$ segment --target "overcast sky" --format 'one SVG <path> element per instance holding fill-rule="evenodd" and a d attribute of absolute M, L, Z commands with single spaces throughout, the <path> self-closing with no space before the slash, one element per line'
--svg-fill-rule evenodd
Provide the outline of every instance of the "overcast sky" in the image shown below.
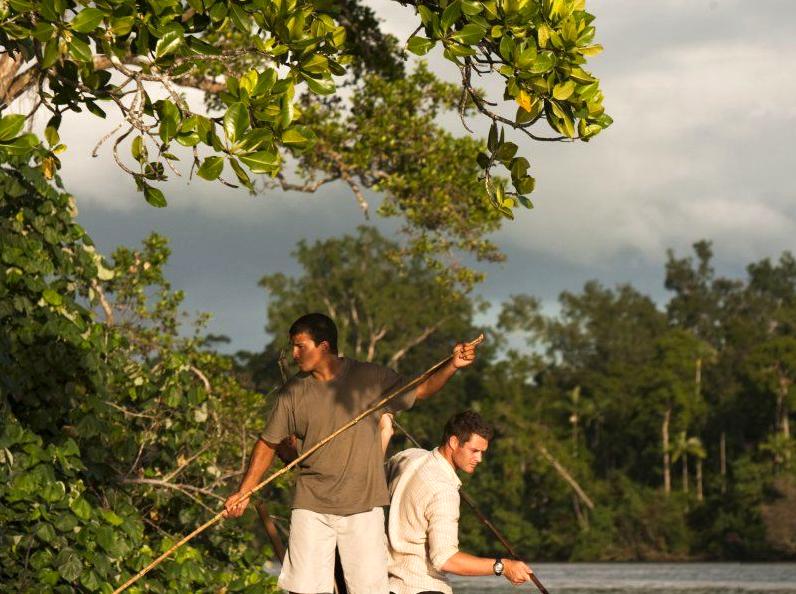
<path fill-rule="evenodd" d="M 590 143 L 523 145 L 537 179 L 533 211 L 525 212 L 493 237 L 510 258 L 505 265 L 487 268 L 488 279 L 479 292 L 497 307 L 511 293 L 526 292 L 542 298 L 551 310 L 561 290 L 576 290 L 593 277 L 608 285 L 627 281 L 662 302 L 663 264 L 667 247 L 683 255 L 698 238 L 713 239 L 719 273 L 739 276 L 750 261 L 796 249 L 796 205 L 792 177 L 796 164 L 792 138 L 796 120 L 796 3 L 791 0 L 588 0 L 605 53 L 591 60 L 590 69 L 600 78 L 614 125 Z M 68 147 L 62 172 L 68 189 L 77 197 L 80 221 L 106 253 L 118 244 L 135 245 L 152 230 L 169 236 L 173 252 L 168 274 L 175 287 L 186 290 L 188 310 L 213 312 L 212 331 L 232 338 L 231 350 L 261 348 L 268 338 L 264 334 L 266 295 L 256 284 L 263 274 L 299 271 L 290 256 L 297 240 L 324 238 L 352 231 L 364 221 L 351 194 L 337 184 L 312 195 L 274 193 L 255 197 L 200 180 L 173 179 L 166 188 L 170 204 L 166 209 L 149 208 L 126 175 L 116 168 L 106 146 L 95 160 L 88 156 L 95 142 L 113 126 L 92 116 L 79 116 L 65 122 L 62 136 Z M 391 1 L 370 2 L 384 20 L 386 29 L 404 37 L 413 29 L 411 10 Z M 382 222 L 378 226 L 392 234 L 396 225 Z M 467 133 L 452 123 L 454 132 Z"/>

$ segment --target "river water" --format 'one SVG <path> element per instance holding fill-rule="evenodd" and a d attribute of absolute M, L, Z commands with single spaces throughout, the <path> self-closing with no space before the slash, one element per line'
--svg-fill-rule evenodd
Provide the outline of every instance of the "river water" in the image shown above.
<path fill-rule="evenodd" d="M 566 564 L 541 563 L 533 565 L 536 575 L 551 594 L 640 594 L 648 592 L 654 594 L 796 594 L 796 563 L 767 564 L 713 563 L 632 563 Z M 451 580 L 455 594 L 498 594 L 538 592 L 532 584 L 514 588 L 503 578 L 494 577 L 472 578 L 455 577 Z"/>

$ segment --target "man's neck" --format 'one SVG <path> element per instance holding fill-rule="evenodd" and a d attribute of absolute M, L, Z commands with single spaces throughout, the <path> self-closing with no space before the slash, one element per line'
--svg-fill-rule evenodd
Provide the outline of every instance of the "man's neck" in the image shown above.
<path fill-rule="evenodd" d="M 330 354 L 325 356 L 316 368 L 311 371 L 312 376 L 318 381 L 327 382 L 335 378 L 338 374 L 342 365 L 342 359 L 336 354 Z"/>
<path fill-rule="evenodd" d="M 450 448 L 446 446 L 439 446 L 437 449 L 444 459 L 449 463 L 452 468 L 456 471 L 456 467 L 453 461 L 452 452 Z"/>

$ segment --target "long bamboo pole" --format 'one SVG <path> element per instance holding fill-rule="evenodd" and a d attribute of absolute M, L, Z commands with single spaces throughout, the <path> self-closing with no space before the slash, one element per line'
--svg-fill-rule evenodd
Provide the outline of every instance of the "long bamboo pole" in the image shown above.
<path fill-rule="evenodd" d="M 240 501 L 247 498 L 290 470 L 343 432 L 352 427 L 371 414 L 382 408 L 396 397 L 416 387 L 452 360 L 454 355 L 450 356 L 434 365 L 418 377 L 390 393 L 375 404 L 357 416 L 334 432 L 315 444 L 302 454 L 278 471 L 273 473 L 249 490 L 238 497 L 235 502 Z M 136 582 L 167 558 L 176 550 L 224 518 L 227 510 L 224 509 L 180 540 L 144 568 L 113 591 L 113 594 L 119 594 Z M 475 347 L 485 339 L 483 334 L 467 344 Z"/>
<path fill-rule="evenodd" d="M 500 542 L 511 557 L 516 560 L 520 560 L 511 544 L 478 507 L 475 502 L 464 490 L 460 489 L 459 493 L 461 497 L 479 519 L 494 535 Z M 393 418 L 392 424 L 397 428 L 417 447 L 422 447 L 416 439 L 401 425 Z M 531 579 L 541 594 L 550 594 L 534 573 L 531 573 Z"/>

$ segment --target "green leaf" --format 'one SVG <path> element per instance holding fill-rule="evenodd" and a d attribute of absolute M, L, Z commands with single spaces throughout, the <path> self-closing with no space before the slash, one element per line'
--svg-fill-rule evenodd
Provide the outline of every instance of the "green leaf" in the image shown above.
<path fill-rule="evenodd" d="M 89 44 L 85 42 L 76 36 L 73 36 L 71 41 L 69 43 L 69 52 L 75 60 L 83 62 L 91 62 L 93 57 Z"/>
<path fill-rule="evenodd" d="M 57 569 L 62 578 L 68 582 L 74 582 L 80 575 L 83 569 L 81 560 L 76 552 L 72 549 L 66 548 L 59 553 L 56 559 Z"/>
<path fill-rule="evenodd" d="M 144 189 L 145 200 L 151 205 L 158 208 L 162 208 L 167 206 L 167 202 L 163 193 L 160 189 L 147 185 Z M 78 517 L 77 511 L 73 509 Z"/>
<path fill-rule="evenodd" d="M 86 8 L 79 12 L 69 24 L 70 28 L 75 31 L 82 33 L 89 33 L 95 30 L 101 22 L 104 16 L 103 11 L 97 8 L 89 7 L 91 8 Z"/>
<path fill-rule="evenodd" d="M 55 530 L 51 524 L 43 523 L 39 524 L 35 531 L 36 536 L 41 540 L 49 544 L 56 536 Z"/>
<path fill-rule="evenodd" d="M 500 161 L 508 161 L 512 159 L 516 153 L 518 149 L 517 145 L 513 143 L 509 142 L 503 142 L 497 149 L 494 154 L 495 158 Z"/>
<path fill-rule="evenodd" d="M 500 42 L 499 48 L 499 52 L 502 58 L 507 61 L 511 61 L 513 54 L 515 44 L 512 38 L 508 35 L 504 35 Z"/>
<path fill-rule="evenodd" d="M 558 100 L 565 100 L 569 98 L 573 93 L 575 89 L 575 83 L 573 80 L 569 80 L 563 83 L 556 84 L 553 89 L 553 97 Z"/>
<path fill-rule="evenodd" d="M 64 300 L 61 295 L 55 291 L 51 289 L 45 289 L 42 293 L 42 297 L 46 303 L 55 306 L 60 306 Z"/>
<path fill-rule="evenodd" d="M 24 115 L 16 114 L 4 116 L 0 120 L 0 142 L 10 140 L 17 137 L 23 129 L 26 119 Z"/>
<path fill-rule="evenodd" d="M 112 34 L 118 37 L 122 37 L 128 35 L 131 31 L 135 21 L 135 16 L 129 16 L 115 17 L 110 19 L 110 30 Z"/>
<path fill-rule="evenodd" d="M 195 37 L 190 36 L 185 38 L 188 46 L 191 50 L 193 52 L 200 55 L 217 55 L 221 54 L 222 50 L 215 46 Z"/>
<path fill-rule="evenodd" d="M 113 526 L 120 526 L 124 521 L 121 517 L 111 510 L 106 510 L 102 509 L 100 513 L 104 520 Z"/>
<path fill-rule="evenodd" d="M 240 6 L 236 4 L 230 3 L 231 11 L 230 18 L 237 29 L 244 33 L 250 33 L 251 29 L 251 20 L 249 14 Z"/>
<path fill-rule="evenodd" d="M 532 209 L 533 208 L 533 204 L 525 195 L 521 194 L 520 193 L 517 197 L 519 201 L 524 207 L 528 209 Z"/>
<path fill-rule="evenodd" d="M 39 21 L 33 31 L 32 36 L 39 41 L 43 43 L 51 39 L 55 30 L 53 25 L 44 21 Z"/>
<path fill-rule="evenodd" d="M 181 118 L 180 110 L 174 103 L 167 99 L 164 99 L 158 105 L 158 112 L 160 119 L 159 135 L 162 141 L 166 143 L 175 136 L 179 127 Z"/>
<path fill-rule="evenodd" d="M 31 150 L 33 148 L 38 145 L 40 141 L 36 135 L 32 133 L 27 133 L 8 141 L 1 141 L 0 148 L 8 153 L 15 155 L 27 155 Z"/>
<path fill-rule="evenodd" d="M 201 141 L 199 134 L 195 131 L 188 132 L 182 132 L 177 134 L 176 137 L 177 142 L 182 145 L 188 147 L 192 147 L 197 145 Z"/>
<path fill-rule="evenodd" d="M 225 114 L 223 120 L 223 125 L 227 138 L 233 144 L 237 139 L 241 137 L 249 126 L 249 116 L 247 108 L 242 103 L 238 102 L 230 105 Z"/>
<path fill-rule="evenodd" d="M 58 132 L 55 128 L 51 126 L 46 126 L 44 134 L 45 138 L 50 146 L 55 146 L 60 142 L 60 138 Z"/>
<path fill-rule="evenodd" d="M 530 166 L 528 160 L 524 157 L 520 157 L 513 159 L 510 168 L 512 179 L 516 180 L 520 180 L 526 173 Z"/>
<path fill-rule="evenodd" d="M 451 36 L 452 39 L 466 45 L 473 45 L 478 43 L 482 40 L 486 33 L 486 28 L 474 23 L 469 23 Z"/>
<path fill-rule="evenodd" d="M 197 171 L 197 175 L 209 181 L 217 179 L 223 170 L 224 162 L 223 158 L 218 156 L 210 156 L 205 159 Z"/>
<path fill-rule="evenodd" d="M 426 38 L 417 36 L 413 36 L 408 40 L 407 49 L 417 55 L 424 55 L 433 48 L 436 42 Z"/>
<path fill-rule="evenodd" d="M 131 153 L 134 159 L 139 162 L 147 161 L 147 153 L 146 148 L 144 144 L 144 140 L 143 136 L 138 136 L 134 138 L 131 144 Z"/>
<path fill-rule="evenodd" d="M 60 55 L 59 50 L 59 45 L 60 41 L 58 37 L 48 40 L 44 47 L 41 65 L 44 69 L 51 67 L 58 59 Z"/>
<path fill-rule="evenodd" d="M 306 75 L 302 75 L 308 86 L 308 87 L 314 94 L 325 95 L 333 94 L 336 90 L 336 86 L 330 75 L 321 79 L 316 79 Z"/>
<path fill-rule="evenodd" d="M 546 51 L 539 53 L 531 66 L 530 71 L 535 74 L 541 74 L 550 71 L 556 63 L 555 56 L 552 51 Z"/>
<path fill-rule="evenodd" d="M 178 23 L 171 23 L 168 28 L 157 42 L 156 44 L 155 53 L 156 58 L 160 58 L 171 53 L 173 53 L 182 45 L 184 38 L 184 30 Z"/>
<path fill-rule="evenodd" d="M 483 9 L 483 5 L 481 2 L 474 0 L 462 0 L 461 5 L 462 12 L 466 15 L 473 16 L 480 13 Z"/>
<path fill-rule="evenodd" d="M 443 32 L 445 32 L 458 20 L 461 15 L 462 9 L 460 0 L 455 0 L 450 3 L 444 11 L 441 18 L 440 25 Z"/>
<path fill-rule="evenodd" d="M 323 74 L 329 72 L 329 61 L 323 54 L 315 53 L 310 56 L 307 60 L 301 62 L 300 69 L 313 74 Z"/>
<path fill-rule="evenodd" d="M 107 115 L 105 111 L 101 108 L 93 101 L 87 100 L 85 104 L 89 112 L 95 115 L 104 119 Z"/>
<path fill-rule="evenodd" d="M 515 187 L 519 194 L 527 194 L 533 192 L 535 185 L 535 179 L 530 176 L 524 176 Z"/>
<path fill-rule="evenodd" d="M 488 148 L 492 153 L 497 148 L 498 142 L 498 131 L 497 124 L 493 122 L 490 128 L 488 136 Z"/>
<path fill-rule="evenodd" d="M 230 161 L 232 168 L 241 184 L 250 189 L 254 188 L 248 175 L 235 158 L 231 158 Z"/>
<path fill-rule="evenodd" d="M 314 140 L 314 136 L 310 130 L 302 127 L 295 126 L 285 131 L 282 135 L 282 143 L 286 145 L 301 148 L 306 146 Z"/>
<path fill-rule="evenodd" d="M 254 173 L 270 173 L 279 163 L 279 155 L 275 152 L 264 150 L 246 155 L 242 155 L 238 158 Z"/>

